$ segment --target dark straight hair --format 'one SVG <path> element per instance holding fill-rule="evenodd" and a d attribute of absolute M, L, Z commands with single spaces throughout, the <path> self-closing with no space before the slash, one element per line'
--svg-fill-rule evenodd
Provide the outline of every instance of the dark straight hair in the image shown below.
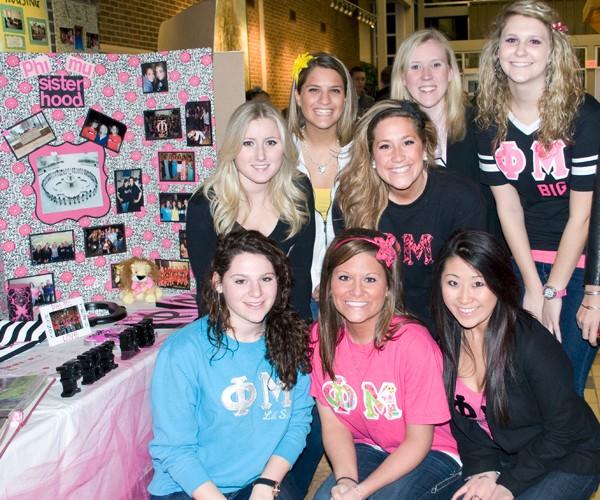
<path fill-rule="evenodd" d="M 514 377 L 513 355 L 514 351 L 517 319 L 530 317 L 520 306 L 521 295 L 519 282 L 513 270 L 510 257 L 504 248 L 493 236 L 483 231 L 468 230 L 455 233 L 445 242 L 434 265 L 432 308 L 444 360 L 443 376 L 447 397 L 452 409 L 461 348 L 465 354 L 472 357 L 472 352 L 464 334 L 464 330 L 445 305 L 442 294 L 442 277 L 446 263 L 450 258 L 457 257 L 476 270 L 483 278 L 487 287 L 497 297 L 497 302 L 485 331 L 484 346 L 485 367 L 484 386 L 487 403 L 487 414 L 502 424 L 509 422 L 508 402 L 505 381 L 510 377 Z"/>

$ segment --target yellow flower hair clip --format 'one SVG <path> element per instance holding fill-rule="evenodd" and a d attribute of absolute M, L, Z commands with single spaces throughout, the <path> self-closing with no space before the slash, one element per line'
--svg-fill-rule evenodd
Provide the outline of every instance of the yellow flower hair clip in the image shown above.
<path fill-rule="evenodd" d="M 293 64 L 292 73 L 292 77 L 295 84 L 298 85 L 298 82 L 301 71 L 308 67 L 309 63 L 316 58 L 307 52 L 298 55 Z"/>

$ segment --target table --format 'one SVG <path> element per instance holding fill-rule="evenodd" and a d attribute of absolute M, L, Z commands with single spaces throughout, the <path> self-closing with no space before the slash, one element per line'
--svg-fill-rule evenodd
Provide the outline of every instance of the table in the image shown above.
<path fill-rule="evenodd" d="M 62 386 L 57 380 L 32 414 L 26 424 L 18 433 L 0 460 L 0 500 L 59 500 L 92 500 L 147 499 L 146 487 L 152 475 L 152 467 L 147 445 L 151 437 L 150 380 L 159 346 L 168 336 L 166 330 L 159 330 L 155 346 L 143 349 L 133 358 L 123 362 L 115 348 L 115 360 L 120 366 L 93 384 L 82 387 L 81 392 L 71 398 L 61 398 Z M 50 349 L 45 342 L 21 355 L 25 361 L 50 357 L 45 368 L 54 373 L 55 367 L 92 347 L 80 339 Z M 0 376 L 4 368 L 17 358 L 0 363 Z"/>

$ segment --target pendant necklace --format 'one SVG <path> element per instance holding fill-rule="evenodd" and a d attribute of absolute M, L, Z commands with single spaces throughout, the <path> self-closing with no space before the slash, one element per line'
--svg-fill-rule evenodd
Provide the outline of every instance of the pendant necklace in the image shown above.
<path fill-rule="evenodd" d="M 314 160 L 310 154 L 309 154 L 305 143 L 303 143 L 302 148 L 304 154 L 310 163 L 315 166 L 319 174 L 325 174 L 332 158 L 335 158 L 336 162 L 338 161 L 340 147 L 339 149 L 339 141 L 336 141 L 336 150 L 330 150 L 329 154 L 329 158 L 324 162 L 320 163 Z"/>

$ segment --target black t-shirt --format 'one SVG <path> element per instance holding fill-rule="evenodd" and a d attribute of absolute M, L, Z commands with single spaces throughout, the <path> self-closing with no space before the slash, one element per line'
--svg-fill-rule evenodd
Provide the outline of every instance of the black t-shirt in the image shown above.
<path fill-rule="evenodd" d="M 539 121 L 529 126 L 521 124 L 509 114 L 507 137 L 493 153 L 491 147 L 497 129 L 493 128 L 478 133 L 478 149 L 482 181 L 491 186 L 510 184 L 518 191 L 523 209 L 527 234 L 532 249 L 557 251 L 569 214 L 569 200 L 570 190 L 581 191 L 593 191 L 599 147 L 600 104 L 587 93 L 575 119 L 573 142 L 566 145 L 562 140 L 554 141 L 549 153 L 545 152 L 536 139 Z"/>
<path fill-rule="evenodd" d="M 307 177 L 302 176 L 301 189 L 306 192 L 308 199 L 308 205 L 309 219 L 297 234 L 286 240 L 289 227 L 284 221 L 279 220 L 273 231 L 269 236 L 282 250 L 288 256 L 292 270 L 294 281 L 291 299 L 291 303 L 301 318 L 308 321 L 312 319 L 310 305 L 312 286 L 310 272 L 311 268 L 315 233 L 314 217 L 314 199 L 311 186 Z M 206 311 L 202 298 L 202 289 L 208 277 L 207 273 L 214 256 L 217 238 L 210 209 L 209 200 L 199 191 L 191 197 L 187 211 L 187 245 L 190 264 L 197 283 L 197 300 L 200 316 L 204 315 Z M 240 226 L 236 225 L 236 230 L 244 229 Z"/>
<path fill-rule="evenodd" d="M 409 205 L 399 205 L 390 201 L 383 213 L 377 229 L 394 234 L 402 248 L 402 271 L 406 308 L 432 328 L 431 305 L 432 276 L 434 259 L 445 241 L 451 234 L 460 229 L 486 229 L 486 210 L 485 203 L 477 186 L 467 179 L 439 168 L 429 169 L 425 190 L 419 198 Z M 337 233 L 342 227 L 341 215 L 336 205 L 334 209 L 334 225 Z"/>

